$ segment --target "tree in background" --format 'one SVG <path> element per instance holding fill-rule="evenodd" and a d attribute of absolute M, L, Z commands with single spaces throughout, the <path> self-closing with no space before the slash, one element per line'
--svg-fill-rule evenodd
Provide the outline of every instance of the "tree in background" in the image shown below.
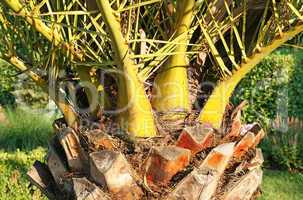
<path fill-rule="evenodd" d="M 55 1 L 47 0 L 36 1 L 4 0 L 1 4 L 1 44 L 0 49 L 1 57 L 34 80 L 54 100 L 64 116 L 64 120 L 55 120 L 54 127 L 56 134 L 51 141 L 46 165 L 37 161 L 28 174 L 32 183 L 36 184 L 49 198 L 100 199 L 209 199 L 213 197 L 217 199 L 249 199 L 255 197 L 262 178 L 262 153 L 256 146 L 265 134 L 257 123 L 242 125 L 240 120 L 243 103 L 235 108 L 229 108 L 229 99 L 238 83 L 267 55 L 303 30 L 301 10 L 302 5 L 301 1 L 249 0 L 236 1 L 228 0 L 202 1 L 188 0 L 145 0 L 122 1 L 118 0 L 98 0 L 94 1 L 76 0 Z M 218 82 L 208 99 L 202 98 L 200 94 L 211 91 L 201 91 L 201 85 L 208 80 L 217 80 Z"/>

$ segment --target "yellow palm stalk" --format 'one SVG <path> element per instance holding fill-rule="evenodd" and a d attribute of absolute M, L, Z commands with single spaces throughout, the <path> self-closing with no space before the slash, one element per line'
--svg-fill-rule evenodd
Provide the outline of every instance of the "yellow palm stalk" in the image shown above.
<path fill-rule="evenodd" d="M 190 110 L 189 96 L 188 83 L 187 73 L 188 61 L 186 57 L 186 54 L 188 38 L 186 33 L 189 31 L 191 25 L 195 3 L 195 0 L 177 0 L 177 16 L 176 31 L 174 37 L 175 38 L 183 34 L 184 36 L 177 42 L 184 43 L 176 45 L 174 52 L 179 52 L 171 56 L 161 69 L 155 80 L 155 84 L 153 92 L 155 96 L 152 101 L 152 105 L 158 112 L 177 111 L 182 111 L 189 112 Z M 185 53 L 178 53 L 183 52 Z"/>
<path fill-rule="evenodd" d="M 202 123 L 208 123 L 212 124 L 216 128 L 220 128 L 225 110 L 225 109 L 234 90 L 238 84 L 245 76 L 248 73 L 264 58 L 277 48 L 298 34 L 303 31 L 303 25 L 298 25 L 292 30 L 283 33 L 281 37 L 277 36 L 272 43 L 262 48 L 257 51 L 250 57 L 248 57 L 246 62 L 241 64 L 239 69 L 235 71 L 232 75 L 225 80 L 220 82 L 215 88 L 212 94 L 209 98 L 199 116 L 199 121 Z"/>
<path fill-rule="evenodd" d="M 123 117 L 126 121 L 128 130 L 132 135 L 139 137 L 151 137 L 156 135 L 156 129 L 155 125 L 152 111 L 151 106 L 145 93 L 143 85 L 139 80 L 137 76 L 137 67 L 134 62 L 130 57 L 128 45 L 126 43 L 125 39 L 122 34 L 120 24 L 118 18 L 115 14 L 108 0 L 98 0 L 97 2 L 100 10 L 105 22 L 109 28 L 109 32 L 111 39 L 112 46 L 114 50 L 115 56 L 115 61 L 122 72 L 124 76 L 119 78 L 119 108 L 127 107 L 127 113 L 125 118 L 125 112 L 122 112 Z M 120 92 L 125 91 L 122 93 Z"/>

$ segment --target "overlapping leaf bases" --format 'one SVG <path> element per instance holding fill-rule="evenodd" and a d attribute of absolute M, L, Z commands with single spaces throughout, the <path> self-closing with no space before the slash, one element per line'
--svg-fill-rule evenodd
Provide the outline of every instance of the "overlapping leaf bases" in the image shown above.
<path fill-rule="evenodd" d="M 132 68 L 141 81 L 151 80 L 173 53 L 185 55 L 190 62 L 189 67 L 197 63 L 202 70 L 214 69 L 222 79 L 202 110 L 199 119 L 189 120 L 190 127 L 184 127 L 184 122 L 178 130 L 169 130 L 163 135 L 153 138 L 135 140 L 127 134 L 121 136 L 116 129 L 104 132 L 104 129 L 108 124 L 101 120 L 101 127 L 95 130 L 82 131 L 63 123 L 54 125 L 56 134 L 51 142 L 46 164 L 37 162 L 28 174 L 32 182 L 40 188 L 49 198 L 64 199 L 238 199 L 253 199 L 261 182 L 262 172 L 259 167 L 262 163 L 262 154 L 256 147 L 265 134 L 258 124 L 242 125 L 240 119 L 240 109 L 236 109 L 232 115 L 222 119 L 230 96 L 237 83 L 263 58 L 282 44 L 303 30 L 302 1 L 250 0 L 237 1 L 227 0 L 217 0 L 213 1 L 199 0 L 195 2 L 192 20 L 188 31 L 176 36 L 176 10 L 174 1 L 164 0 L 115 0 L 110 2 L 113 14 L 119 20 L 123 41 L 118 41 L 126 45 Z M 29 75 L 43 87 L 47 87 L 51 81 L 73 82 L 92 78 L 90 69 L 116 69 L 119 63 L 115 63 L 115 49 L 111 38 L 110 22 L 105 21 L 95 1 L 73 0 L 43 0 L 39 1 L 5 0 L 1 3 L 0 21 L 1 33 L 0 43 L 1 57 L 10 62 Z M 66 111 L 69 106 L 73 112 L 78 110 L 72 106 L 77 102 L 66 92 L 62 94 L 68 105 L 58 103 L 62 112 Z M 176 46 L 187 43 L 187 52 L 175 52 Z M 221 95 L 218 101 L 214 100 L 219 91 L 228 84 L 226 95 Z M 59 91 L 65 90 L 66 85 L 58 84 L 55 89 Z M 66 76 L 60 77 L 61 72 L 72 73 L 72 77 Z M 216 115 L 208 116 L 207 111 L 216 111 Z"/>
<path fill-rule="evenodd" d="M 256 147 L 265 134 L 258 124 L 242 124 L 240 119 L 241 109 L 235 109 L 233 114 L 225 120 L 230 122 L 225 131 L 221 132 L 205 124 L 198 124 L 184 128 L 180 134 L 169 139 L 155 138 L 147 140 L 143 139 L 134 141 L 130 138 L 104 133 L 101 129 L 90 130 L 80 133 L 76 133 L 71 129 L 56 121 L 54 125 L 56 129 L 56 134 L 49 144 L 49 150 L 45 164 L 37 162 L 28 174 L 32 183 L 40 188 L 49 198 L 62 199 L 123 199 L 127 200 L 140 199 L 184 199 L 188 200 L 209 199 L 253 199 L 258 196 L 262 177 L 261 166 L 263 162 L 262 151 Z"/>

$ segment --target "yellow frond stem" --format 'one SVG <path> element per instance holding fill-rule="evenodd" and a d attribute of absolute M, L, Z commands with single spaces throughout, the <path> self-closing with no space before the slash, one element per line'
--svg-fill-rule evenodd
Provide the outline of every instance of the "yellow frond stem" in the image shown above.
<path fill-rule="evenodd" d="M 18 0 L 5 0 L 6 3 L 16 14 L 21 16 L 25 18 L 28 23 L 30 24 L 40 33 L 57 47 L 61 46 L 66 50 L 67 54 L 72 53 L 72 60 L 75 56 L 76 60 L 83 60 L 83 55 L 75 50 L 72 46 L 65 42 L 64 42 L 60 33 L 54 26 L 49 27 L 39 18 L 39 14 L 38 12 L 36 16 L 29 9 Z M 92 97 L 97 93 L 91 91 L 86 88 L 85 87 L 85 92 L 87 95 L 91 110 L 90 109 L 90 114 L 95 117 L 98 110 L 98 102 Z M 92 83 L 90 81 L 90 76 L 87 69 L 84 69 L 80 67 L 76 67 L 78 68 L 76 69 L 79 74 L 81 81 Z"/>
<path fill-rule="evenodd" d="M 105 110 L 110 109 L 112 105 L 109 99 L 109 97 L 106 92 L 104 87 L 105 86 L 101 84 L 97 81 L 94 80 L 92 81 L 97 91 L 98 97 L 98 101 L 101 107 Z"/>
<path fill-rule="evenodd" d="M 247 62 L 241 64 L 239 70 L 235 71 L 228 79 L 221 82 L 217 85 L 212 94 L 209 98 L 199 116 L 199 121 L 202 123 L 207 123 L 211 124 L 216 128 L 220 128 L 225 110 L 231 96 L 235 88 L 238 84 L 245 76 L 248 73 L 264 58 L 281 45 L 289 40 L 296 35 L 303 31 L 303 25 L 298 25 L 291 30 L 283 33 L 283 37 L 276 37 L 272 43 L 264 47 L 259 51 L 254 53 L 252 56 L 248 57 Z"/>
<path fill-rule="evenodd" d="M 193 11 L 195 4 L 195 0 L 177 0 L 177 10 L 178 18 L 177 20 L 175 37 L 182 35 L 184 35 L 180 40 L 174 51 L 179 53 L 169 57 L 168 61 L 164 65 L 162 69 L 157 76 L 155 80 L 155 85 L 153 91 L 154 96 L 152 102 L 153 107 L 159 112 L 178 111 L 190 112 L 189 91 L 187 72 L 188 62 L 186 55 L 187 45 L 188 39 L 186 34 L 182 34 L 189 31 L 191 24 L 193 15 Z"/>
<path fill-rule="evenodd" d="M 119 94 L 118 103 L 123 105 L 117 106 L 120 108 L 127 108 L 127 115 L 126 120 L 127 127 L 129 132 L 135 136 L 140 137 L 152 137 L 156 135 L 156 129 L 153 115 L 151 106 L 145 93 L 144 86 L 139 80 L 137 74 L 137 67 L 129 55 L 129 49 L 124 37 L 123 37 L 118 17 L 115 14 L 108 0 L 98 0 L 97 2 L 102 15 L 104 20 L 106 24 L 109 28 L 109 34 L 111 38 L 112 46 L 115 52 L 115 60 L 119 68 L 123 73 L 123 77 L 119 79 Z M 123 112 L 122 113 L 124 120 L 125 113 Z"/>
<path fill-rule="evenodd" d="M 4 0 L 6 3 L 15 13 L 24 17 L 28 23 L 32 25 L 35 29 L 46 37 L 49 41 L 53 41 L 55 46 L 57 46 L 61 43 L 62 39 L 58 33 L 56 35 L 56 32 L 49 27 L 38 18 L 33 16 L 32 15 L 24 5 L 18 0 Z"/>
<path fill-rule="evenodd" d="M 24 5 L 18 0 L 4 0 L 7 5 L 15 12 L 15 14 L 19 15 L 25 18 L 27 22 L 31 25 L 40 33 L 51 42 L 56 46 L 61 46 L 68 52 L 70 52 L 80 60 L 84 59 L 83 58 L 83 55 L 75 50 L 73 46 L 68 44 L 64 42 L 60 33 L 55 27 L 55 26 L 50 27 L 45 24 L 39 17 L 38 12 L 36 16 L 33 12 L 28 10 L 25 5 Z"/>

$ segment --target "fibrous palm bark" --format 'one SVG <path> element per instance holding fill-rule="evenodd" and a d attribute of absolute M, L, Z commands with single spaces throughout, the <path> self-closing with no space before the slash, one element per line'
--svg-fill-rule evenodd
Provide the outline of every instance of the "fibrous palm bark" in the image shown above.
<path fill-rule="evenodd" d="M 54 130 L 55 134 L 49 143 L 49 150 L 45 164 L 37 161 L 28 174 L 32 183 L 36 185 L 51 199 L 201 199 L 251 199 L 257 196 L 262 177 L 261 165 L 263 161 L 261 150 L 256 147 L 264 136 L 264 132 L 259 124 L 241 124 L 242 104 L 235 108 L 227 109 L 230 96 L 241 79 L 267 55 L 288 40 L 303 31 L 301 10 L 302 4 L 297 2 L 268 0 L 262 1 L 245 0 L 241 1 L 223 0 L 209 1 L 161 0 L 135 1 L 104 0 L 88 1 L 82 0 L 52 1 L 48 0 L 38 1 L 5 0 L 1 5 L 0 23 L 1 27 L 1 57 L 26 74 L 46 91 L 62 112 L 64 119 L 54 121 Z M 209 77 L 205 70 L 213 70 L 212 75 L 220 80 L 202 109 L 197 109 L 191 102 L 202 100 L 189 88 L 194 87 L 199 88 L 204 81 L 188 76 L 188 71 L 200 74 L 195 77 Z M 101 101 L 104 96 L 108 97 Z"/>

